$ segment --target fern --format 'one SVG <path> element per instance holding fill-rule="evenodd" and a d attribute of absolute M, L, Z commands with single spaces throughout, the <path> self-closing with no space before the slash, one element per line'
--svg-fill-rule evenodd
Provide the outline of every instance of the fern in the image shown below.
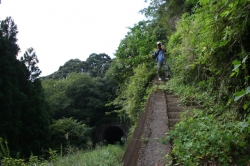
<path fill-rule="evenodd" d="M 0 137 L 0 158 L 9 157 L 10 157 L 9 151 L 8 144 L 7 140 L 4 140 L 4 139 Z"/>

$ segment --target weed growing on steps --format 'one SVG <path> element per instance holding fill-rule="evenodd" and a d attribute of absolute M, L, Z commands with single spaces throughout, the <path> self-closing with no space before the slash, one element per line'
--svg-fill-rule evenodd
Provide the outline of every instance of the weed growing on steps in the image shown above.
<path fill-rule="evenodd" d="M 141 137 L 141 141 L 148 143 L 150 140 L 151 139 L 147 138 Z"/>
<path fill-rule="evenodd" d="M 167 139 L 163 137 L 160 139 L 156 137 L 157 138 L 154 138 L 155 141 L 160 142 L 163 144 L 166 144 L 167 143 Z"/>

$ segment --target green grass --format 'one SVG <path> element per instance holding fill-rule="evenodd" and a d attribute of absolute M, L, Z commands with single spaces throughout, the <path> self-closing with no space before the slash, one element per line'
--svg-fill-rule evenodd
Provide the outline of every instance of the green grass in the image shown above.
<path fill-rule="evenodd" d="M 116 145 L 109 145 L 107 146 L 98 146 L 95 150 L 82 152 L 79 152 L 74 155 L 70 155 L 59 158 L 55 163 L 54 161 L 53 165 L 58 166 L 117 166 L 122 165 L 122 158 L 124 153 L 124 149 L 122 146 Z"/>
<path fill-rule="evenodd" d="M 118 145 L 109 145 L 107 146 L 98 146 L 94 149 L 90 150 L 78 151 L 71 153 L 62 157 L 59 154 L 53 153 L 49 159 L 50 160 L 39 160 L 37 156 L 31 156 L 29 161 L 28 163 L 21 159 L 7 158 L 2 159 L 2 163 L 3 162 L 5 166 L 122 166 L 122 158 L 126 149 L 122 146 Z"/>

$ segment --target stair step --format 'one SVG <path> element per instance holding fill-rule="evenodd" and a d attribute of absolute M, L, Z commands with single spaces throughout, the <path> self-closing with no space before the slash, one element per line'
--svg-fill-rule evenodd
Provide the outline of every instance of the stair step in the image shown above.
<path fill-rule="evenodd" d="M 179 98 L 178 95 L 171 95 L 169 94 L 165 96 L 168 98 Z"/>
<path fill-rule="evenodd" d="M 193 106 L 197 105 L 197 103 L 193 101 L 189 101 L 185 102 L 185 105 L 188 106 Z"/>
<path fill-rule="evenodd" d="M 180 119 L 169 119 L 169 125 L 170 127 L 174 127 L 174 125 L 180 121 Z"/>
<path fill-rule="evenodd" d="M 180 119 L 180 116 L 181 112 L 168 112 L 168 118 L 171 119 Z"/>
<path fill-rule="evenodd" d="M 182 112 L 185 108 L 186 107 L 176 106 L 174 107 L 169 107 L 167 108 L 167 112 Z"/>
<path fill-rule="evenodd" d="M 174 128 L 174 126 L 171 126 L 170 125 L 169 130 L 173 130 Z"/>
<path fill-rule="evenodd" d="M 177 103 L 171 102 L 173 103 L 167 103 L 167 106 L 170 107 L 176 107 L 180 105 L 177 101 Z"/>
<path fill-rule="evenodd" d="M 197 106 L 188 106 L 184 109 L 187 110 L 199 109 L 203 108 L 200 106 L 195 105 Z"/>
<path fill-rule="evenodd" d="M 167 103 L 179 103 L 179 98 L 167 98 Z"/>

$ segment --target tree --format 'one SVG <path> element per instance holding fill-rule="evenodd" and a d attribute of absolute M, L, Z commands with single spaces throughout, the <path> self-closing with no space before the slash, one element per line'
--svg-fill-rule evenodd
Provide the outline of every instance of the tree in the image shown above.
<path fill-rule="evenodd" d="M 42 85 L 45 91 L 45 97 L 50 106 L 51 109 L 53 113 L 53 118 L 55 119 L 59 119 L 63 117 L 70 117 L 67 112 L 67 108 L 71 105 L 72 101 L 72 99 L 66 96 L 65 91 L 68 85 L 66 79 L 59 80 L 49 79 L 45 78 L 47 79 L 42 80 Z"/>
<path fill-rule="evenodd" d="M 52 74 L 44 78 L 60 79 L 64 79 L 70 75 L 72 73 L 85 73 L 91 76 L 92 77 L 104 77 L 104 76 L 110 65 L 111 61 L 111 59 L 107 54 L 103 53 L 99 54 L 93 53 L 88 57 L 86 61 L 81 61 L 78 59 L 71 59 L 64 64 L 64 65 L 59 67 L 59 70 Z"/>
<path fill-rule="evenodd" d="M 80 120 L 89 125 L 93 126 L 100 122 L 103 117 L 105 116 L 105 112 L 112 112 L 112 106 L 107 107 L 106 104 L 110 102 L 115 98 L 116 94 L 117 84 L 113 81 L 109 79 L 100 77 L 94 78 L 86 73 L 71 73 L 66 79 L 58 80 L 48 79 L 44 79 L 42 82 L 45 92 L 46 98 L 50 105 L 54 113 L 54 119 L 68 118 L 72 117 L 75 119 Z"/>
<path fill-rule="evenodd" d="M 87 59 L 86 62 L 88 65 L 88 73 L 93 77 L 103 77 L 105 75 L 106 71 L 109 67 L 111 60 L 111 59 L 108 55 L 104 53 L 100 54 L 96 54 L 95 53 L 91 54 Z"/>
<path fill-rule="evenodd" d="M 22 154 L 26 156 L 29 156 L 32 151 L 34 155 L 38 155 L 41 154 L 41 151 L 43 147 L 45 149 L 50 147 L 50 132 L 49 127 L 52 121 L 52 115 L 53 115 L 49 106 L 45 99 L 44 89 L 43 88 L 39 79 L 37 79 L 33 81 L 34 82 L 29 81 L 27 87 L 23 93 L 25 93 L 27 98 L 27 99 L 23 104 L 21 118 L 22 123 L 22 127 L 20 131 L 19 141 L 18 143 L 22 148 Z"/>
<path fill-rule="evenodd" d="M 127 34 L 124 39 L 122 39 L 117 50 L 115 54 L 116 57 L 112 62 L 108 71 L 107 72 L 107 76 L 111 78 L 116 81 L 121 86 L 127 83 L 129 77 L 133 75 L 134 74 L 133 69 L 137 67 L 139 65 L 145 63 L 149 64 L 149 65 L 152 69 L 154 65 L 154 61 L 152 61 L 151 55 L 150 55 L 153 51 L 155 47 L 157 40 L 156 36 L 153 32 L 152 26 L 150 22 L 146 21 L 140 21 L 140 22 L 130 29 L 130 30 Z"/>
<path fill-rule="evenodd" d="M 5 20 L 1 21 L 0 28 L 0 112 L 1 110 L 0 117 L 0 137 L 8 140 L 9 144 L 11 150 L 17 150 L 19 147 L 16 146 L 18 141 L 22 123 L 21 118 L 22 105 L 26 100 L 26 95 L 22 93 L 22 89 L 21 89 L 20 85 L 25 85 L 21 82 L 26 80 L 28 73 L 26 69 L 27 68 L 23 68 L 19 61 L 16 60 L 16 56 L 19 50 L 19 48 L 16 42 L 17 27 L 14 22 L 9 16 Z"/>
<path fill-rule="evenodd" d="M 35 50 L 31 47 L 32 48 L 28 48 L 25 52 L 23 57 L 20 58 L 21 62 L 23 62 L 27 68 L 30 74 L 29 79 L 29 80 L 33 81 L 38 78 L 42 71 L 40 70 L 38 66 L 35 65 L 38 63 L 39 63 L 39 61 L 36 54 Z"/>
<path fill-rule="evenodd" d="M 92 144 L 91 138 L 92 132 L 92 128 L 89 127 L 82 122 L 80 121 L 78 121 L 72 118 L 61 118 L 63 119 L 55 120 L 54 120 L 50 127 L 51 128 L 52 136 L 52 148 L 55 149 L 59 149 L 62 145 L 64 149 L 65 148 L 68 146 L 74 146 L 78 148 L 88 148 L 93 145 Z"/>
<path fill-rule="evenodd" d="M 181 17 L 183 13 L 187 12 L 192 13 L 192 8 L 197 5 L 196 0 L 150 0 L 150 5 L 146 8 L 142 9 L 140 12 L 145 15 L 148 19 L 150 19 L 152 23 L 156 24 L 158 28 L 163 29 L 168 32 L 167 33 L 166 35 L 171 36 L 169 35 L 173 33 L 174 33 L 176 29 L 176 25 L 178 21 Z"/>
<path fill-rule="evenodd" d="M 39 154 L 42 147 L 47 148 L 49 144 L 49 126 L 51 118 L 51 114 L 44 96 L 40 80 L 29 81 L 30 73 L 23 62 L 16 59 L 20 47 L 16 44 L 17 38 L 16 39 L 17 27 L 11 17 L 8 17 L 0 23 L 0 123 L 0 137 L 6 139 L 10 148 L 11 155 L 19 153 L 24 156 L 30 156 L 31 151 L 35 154 Z"/>
<path fill-rule="evenodd" d="M 54 73 L 44 78 L 60 79 L 64 79 L 72 73 L 74 72 L 79 73 L 88 73 L 88 65 L 85 61 L 81 61 L 78 59 L 71 59 L 64 64 L 64 65 L 59 67 L 58 71 L 54 72 Z"/>

